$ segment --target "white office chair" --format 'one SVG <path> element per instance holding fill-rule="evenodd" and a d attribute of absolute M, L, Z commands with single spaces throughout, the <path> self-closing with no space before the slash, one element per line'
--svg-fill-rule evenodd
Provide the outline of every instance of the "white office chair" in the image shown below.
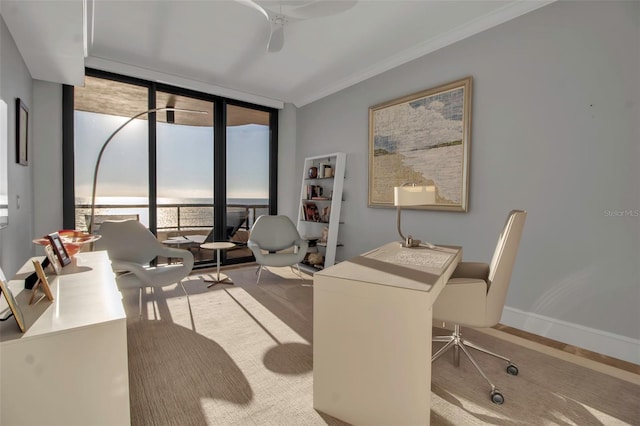
<path fill-rule="evenodd" d="M 495 404 L 504 403 L 504 397 L 488 378 L 471 355 L 468 348 L 477 350 L 501 359 L 507 362 L 507 374 L 518 375 L 518 367 L 507 358 L 490 351 L 462 338 L 460 326 L 483 328 L 496 326 L 501 317 L 527 213 L 515 210 L 509 214 L 503 231 L 500 235 L 493 257 L 490 264 L 474 262 L 461 262 L 434 303 L 433 312 L 434 319 L 454 324 L 453 334 L 445 336 L 434 336 L 433 341 L 447 343 L 432 356 L 432 363 L 450 349 L 454 348 L 454 365 L 459 366 L 459 350 L 465 354 L 491 387 L 490 397 Z"/>
<path fill-rule="evenodd" d="M 182 285 L 181 281 L 190 274 L 194 263 L 194 258 L 191 252 L 187 250 L 168 247 L 159 242 L 156 238 L 146 227 L 136 220 L 126 220 L 122 221 L 104 221 L 101 225 L 98 233 L 103 236 L 95 243 L 95 250 L 106 250 L 112 263 L 112 267 L 115 272 L 131 272 L 139 279 L 119 283 L 120 288 L 140 288 L 140 292 L 144 287 L 160 287 L 177 283 Z M 158 256 L 176 259 L 181 259 L 182 263 L 152 267 L 149 263 Z M 139 302 L 141 308 L 141 292 Z"/>
<path fill-rule="evenodd" d="M 247 245 L 251 250 L 259 266 L 256 272 L 258 274 L 257 283 L 259 283 L 262 270 L 265 266 L 272 266 L 277 267 L 296 265 L 300 277 L 302 280 L 302 275 L 298 264 L 304 259 L 308 249 L 308 241 L 302 239 L 293 223 L 287 216 L 281 215 L 270 216 L 268 215 L 263 215 L 256 220 L 251 230 Z M 293 249 L 293 251 L 286 249 Z"/>

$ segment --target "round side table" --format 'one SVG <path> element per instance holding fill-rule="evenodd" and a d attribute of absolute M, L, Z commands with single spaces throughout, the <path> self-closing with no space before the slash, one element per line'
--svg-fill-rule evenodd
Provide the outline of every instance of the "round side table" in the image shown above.
<path fill-rule="evenodd" d="M 229 284 L 233 284 L 232 280 L 227 276 L 223 274 L 220 274 L 220 251 L 235 247 L 236 246 L 234 243 L 226 242 L 211 242 L 209 243 L 205 243 L 200 245 L 201 248 L 206 249 L 216 250 L 216 260 L 217 270 L 216 279 L 206 279 L 203 281 L 211 283 L 207 287 L 209 288 L 216 284 L 223 282 Z"/>
<path fill-rule="evenodd" d="M 162 243 L 168 246 L 176 248 L 180 248 L 184 244 L 189 245 L 193 243 L 194 242 L 185 237 L 175 237 L 167 240 L 162 241 Z M 173 258 L 168 258 L 167 261 L 168 265 L 173 263 Z"/>

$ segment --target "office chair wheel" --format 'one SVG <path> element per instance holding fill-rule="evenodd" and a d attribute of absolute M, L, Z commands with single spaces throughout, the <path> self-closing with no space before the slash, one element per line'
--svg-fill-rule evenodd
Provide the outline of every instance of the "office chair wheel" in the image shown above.
<path fill-rule="evenodd" d="M 492 402 L 499 405 L 503 404 L 504 400 L 504 398 L 502 394 L 497 390 L 493 390 L 490 395 Z"/>
<path fill-rule="evenodd" d="M 506 370 L 508 374 L 516 376 L 516 374 L 517 376 L 519 371 L 516 365 L 510 363 L 507 367 Z"/>

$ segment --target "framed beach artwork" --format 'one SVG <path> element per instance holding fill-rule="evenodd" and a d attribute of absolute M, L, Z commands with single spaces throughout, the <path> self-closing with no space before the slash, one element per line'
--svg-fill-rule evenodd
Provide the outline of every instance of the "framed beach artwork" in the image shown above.
<path fill-rule="evenodd" d="M 421 209 L 467 212 L 468 206 L 469 153 L 471 120 L 472 76 L 370 107 L 369 112 L 369 158 L 368 207 L 394 207 L 394 187 L 407 183 L 414 183 L 418 185 L 433 185 L 436 189 L 436 201 L 433 205 L 413 207 Z"/>

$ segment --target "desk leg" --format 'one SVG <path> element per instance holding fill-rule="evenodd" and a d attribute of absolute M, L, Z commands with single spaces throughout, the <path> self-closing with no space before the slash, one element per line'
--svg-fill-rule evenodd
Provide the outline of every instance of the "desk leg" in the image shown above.
<path fill-rule="evenodd" d="M 207 287 L 207 289 L 219 283 L 233 284 L 232 280 L 224 274 L 220 274 L 220 249 L 216 249 L 216 279 L 204 279 L 204 281 L 210 283 Z"/>

